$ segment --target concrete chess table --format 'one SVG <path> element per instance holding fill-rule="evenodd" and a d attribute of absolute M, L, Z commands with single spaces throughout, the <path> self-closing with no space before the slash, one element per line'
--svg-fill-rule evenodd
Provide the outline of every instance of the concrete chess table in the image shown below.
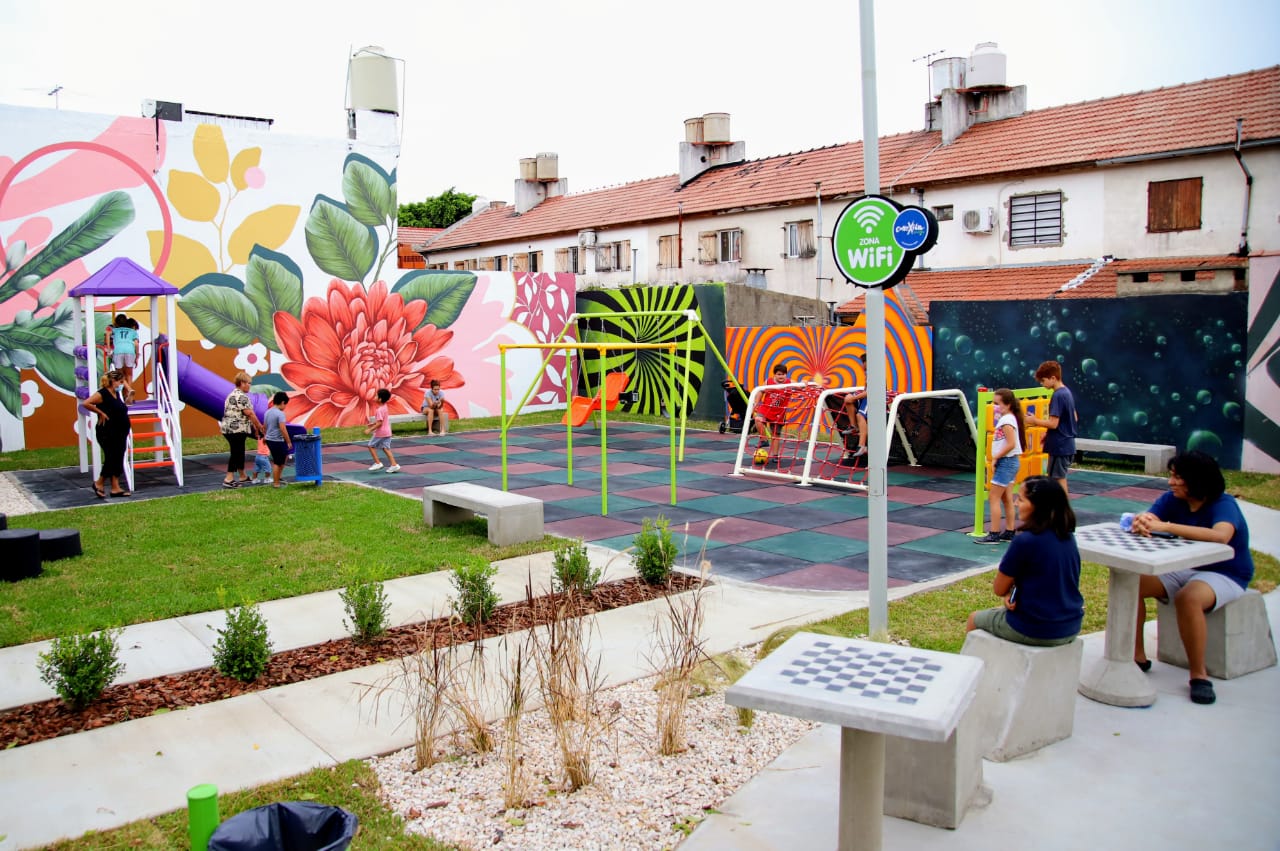
<path fill-rule="evenodd" d="M 1123 531 L 1117 523 L 1101 523 L 1077 528 L 1075 535 L 1082 560 L 1097 562 L 1109 567 L 1108 601 L 1104 656 L 1082 670 L 1079 692 L 1090 699 L 1116 706 L 1145 707 L 1155 703 L 1156 692 L 1149 679 L 1133 662 L 1138 599 L 1139 575 L 1154 575 L 1208 565 L 1231 558 L 1234 552 L 1229 545 L 1174 538 L 1145 537 Z"/>
<path fill-rule="evenodd" d="M 881 643 L 799 632 L 727 689 L 726 703 L 841 726 L 838 851 L 880 849 L 884 804 L 884 736 L 893 736 L 944 743 L 951 735 L 975 693 L 982 669 L 981 659 Z"/>

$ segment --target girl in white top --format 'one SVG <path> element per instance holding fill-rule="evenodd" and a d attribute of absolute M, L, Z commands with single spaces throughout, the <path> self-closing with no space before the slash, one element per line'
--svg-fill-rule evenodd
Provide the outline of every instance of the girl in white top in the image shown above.
<path fill-rule="evenodd" d="M 1011 389 L 1001 387 L 994 392 L 995 425 L 991 446 L 992 474 L 989 490 L 990 514 L 990 531 L 985 537 L 977 539 L 976 543 L 989 544 L 1005 543 L 1013 539 L 1016 523 L 1013 501 L 1014 485 L 1019 472 L 1023 441 L 1023 414 L 1020 403 Z M 1003 521 L 1000 513 L 1003 506 Z"/>

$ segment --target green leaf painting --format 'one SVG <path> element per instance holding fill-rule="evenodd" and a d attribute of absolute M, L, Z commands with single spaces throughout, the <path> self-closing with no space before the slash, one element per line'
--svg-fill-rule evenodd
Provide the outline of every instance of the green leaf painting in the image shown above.
<path fill-rule="evenodd" d="M 251 253 L 245 272 L 244 293 L 257 312 L 256 334 L 265 346 L 274 351 L 280 351 L 274 333 L 273 316 L 279 310 L 300 318 L 303 301 L 303 282 L 300 268 L 288 256 L 256 246 Z"/>
<path fill-rule="evenodd" d="M 23 325 L 11 324 L 0 329 L 0 347 L 8 350 L 11 363 L 16 367 L 36 368 L 51 384 L 66 390 L 73 390 L 75 385 L 74 360 L 67 351 L 63 339 L 67 338 L 66 332 L 57 324 L 56 315 L 48 315 Z"/>
<path fill-rule="evenodd" d="M 458 318 L 475 288 L 476 276 L 469 272 L 444 272 L 420 270 L 408 273 L 400 279 L 391 291 L 400 294 L 406 303 L 414 299 L 427 300 L 428 310 L 419 328 L 429 324 L 442 328 L 448 327 Z"/>
<path fill-rule="evenodd" d="M 5 284 L 0 286 L 0 301 L 4 301 L 16 294 L 18 280 L 33 275 L 39 281 L 74 261 L 86 256 L 106 243 L 134 220 L 134 210 L 132 202 L 126 193 L 114 190 L 99 197 L 86 213 L 49 241 L 42 250 L 16 270 Z"/>
<path fill-rule="evenodd" d="M 396 214 L 395 194 L 387 177 L 365 158 L 350 157 L 344 167 L 342 185 L 343 193 L 349 213 L 360 223 L 370 226 L 388 226 Z"/>
<path fill-rule="evenodd" d="M 0 403 L 13 417 L 21 417 L 21 405 L 20 376 L 18 370 L 13 368 L 0 368 Z"/>
<path fill-rule="evenodd" d="M 377 238 L 372 228 L 359 222 L 339 203 L 322 195 L 317 195 L 305 225 L 305 236 L 308 250 L 317 266 L 326 273 L 344 281 L 361 282 L 372 267 L 377 254 Z"/>
<path fill-rule="evenodd" d="M 291 391 L 295 388 L 280 373 L 264 373 L 252 377 L 251 392 L 273 394 L 277 391 Z"/>
<path fill-rule="evenodd" d="M 211 273 L 198 277 L 182 290 L 179 305 L 205 338 L 218 345 L 231 348 L 242 348 L 258 338 L 258 309 L 245 293 L 243 284 L 233 276 L 217 273 Z"/>

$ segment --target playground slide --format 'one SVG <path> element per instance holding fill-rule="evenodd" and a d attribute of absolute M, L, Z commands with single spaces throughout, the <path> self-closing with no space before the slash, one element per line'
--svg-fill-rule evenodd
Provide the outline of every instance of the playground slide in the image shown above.
<path fill-rule="evenodd" d="M 213 418 L 221 420 L 223 416 L 225 399 L 234 388 L 233 382 L 195 363 L 190 356 L 179 353 L 177 361 L 177 369 L 179 396 L 180 401 Z M 266 412 L 270 406 L 268 396 L 262 393 L 250 393 L 254 411 L 260 422 L 264 420 Z"/>

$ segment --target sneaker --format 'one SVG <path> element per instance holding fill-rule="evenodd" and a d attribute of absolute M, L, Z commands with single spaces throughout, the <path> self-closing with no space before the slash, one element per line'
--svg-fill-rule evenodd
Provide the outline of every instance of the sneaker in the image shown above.
<path fill-rule="evenodd" d="M 995 545 L 1005 542 L 1000 533 L 994 532 L 989 532 L 986 536 L 974 540 L 974 543 L 986 545 Z"/>
<path fill-rule="evenodd" d="M 381 462 L 377 462 L 368 467 L 368 471 L 373 472 L 383 470 L 384 466 Z"/>
<path fill-rule="evenodd" d="M 401 469 L 400 465 L 397 464 L 386 468 L 386 473 L 398 473 Z"/>
<path fill-rule="evenodd" d="M 1000 537 L 1003 542 L 1011 542 L 1014 538 L 1015 532 L 1011 530 L 1007 530 L 1000 533 Z"/>
<path fill-rule="evenodd" d="M 1216 699 L 1213 685 L 1209 680 L 1201 679 L 1191 679 L 1189 683 L 1190 689 L 1190 697 L 1191 701 L 1197 704 L 1206 705 L 1213 704 Z"/>

